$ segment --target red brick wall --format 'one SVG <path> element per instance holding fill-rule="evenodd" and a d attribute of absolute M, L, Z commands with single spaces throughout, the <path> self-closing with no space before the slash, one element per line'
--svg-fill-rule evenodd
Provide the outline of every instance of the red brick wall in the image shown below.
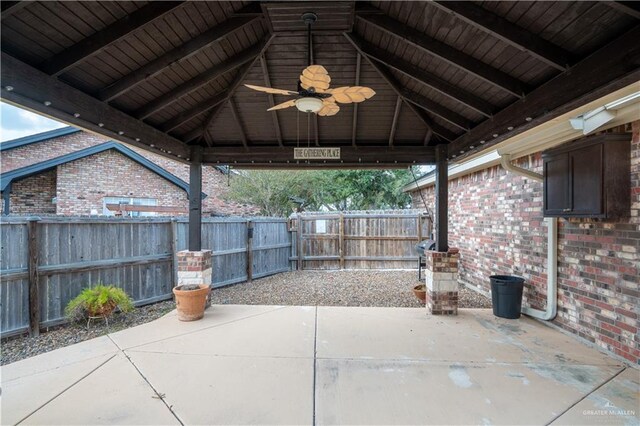
<path fill-rule="evenodd" d="M 616 221 L 605 221 L 586 219 L 558 219 L 558 315 L 553 323 L 605 349 L 634 363 L 640 363 L 639 314 L 640 298 L 640 121 L 633 124 L 633 137 L 630 133 L 632 197 L 630 217 Z M 505 172 L 499 165 L 449 181 L 450 245 L 460 247 L 460 279 L 485 291 L 489 290 L 489 274 L 519 274 L 527 279 L 525 296 L 533 307 L 543 308 L 546 300 L 546 226 L 542 214 L 542 184 L 515 174 Z M 540 153 L 517 160 L 518 165 L 539 172 L 543 171 Z M 428 203 L 433 210 L 434 190 L 433 186 L 422 190 Z M 413 192 L 414 206 L 419 207 L 423 205 L 418 192 Z"/>
<path fill-rule="evenodd" d="M 10 198 L 10 214 L 16 215 L 49 214 L 56 214 L 56 205 L 51 201 L 56 195 L 56 170 L 51 170 L 13 183 Z"/>
<path fill-rule="evenodd" d="M 0 152 L 0 159 L 3 172 L 33 164 L 92 146 L 106 142 L 107 139 L 85 132 L 79 132 L 69 135 L 60 137 L 14 149 Z M 208 195 L 203 201 L 203 214 L 236 215 L 259 215 L 259 208 L 226 200 L 225 198 L 228 192 L 227 176 L 213 166 L 203 166 L 203 192 Z M 189 166 L 184 164 L 135 147 L 129 147 L 187 183 L 189 179 Z M 82 199 L 66 200 L 64 193 L 59 195 L 59 201 L 64 205 L 73 205 L 73 209 L 63 208 L 57 214 L 73 214 L 68 211 L 83 211 L 90 212 L 95 203 L 88 203 L 82 208 Z M 103 182 L 96 181 L 96 176 L 89 174 L 83 174 L 83 179 L 89 179 L 81 183 L 86 188 L 91 187 L 95 182 L 103 192 L 106 188 Z M 130 159 L 120 165 L 125 168 L 132 168 L 127 174 L 135 174 L 142 167 Z M 149 195 L 141 195 L 141 197 L 156 198 Z M 153 174 L 165 183 L 169 182 Z M 186 202 L 182 207 L 187 208 Z M 177 190 L 184 192 L 175 186 Z"/>
<path fill-rule="evenodd" d="M 188 201 L 186 192 L 155 173 L 136 163 L 117 151 L 110 150 L 58 166 L 57 193 L 57 214 L 66 215 L 89 215 L 93 209 L 102 214 L 104 197 L 120 197 L 153 198 L 157 200 L 157 205 L 183 207 L 187 205 Z"/>

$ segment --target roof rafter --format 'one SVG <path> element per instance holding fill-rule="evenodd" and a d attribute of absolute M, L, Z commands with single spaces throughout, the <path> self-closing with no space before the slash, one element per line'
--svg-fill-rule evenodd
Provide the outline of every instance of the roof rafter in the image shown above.
<path fill-rule="evenodd" d="M 507 106 L 492 118 L 481 123 L 452 142 L 449 147 L 449 155 L 468 154 L 471 147 L 481 140 L 486 141 L 483 147 L 488 147 L 536 126 L 578 107 L 640 80 L 640 43 L 640 24 L 626 33 L 598 50 L 566 71 L 529 93 L 525 98 Z"/>
<path fill-rule="evenodd" d="M 354 34 L 349 34 L 347 37 L 360 53 L 367 57 L 372 59 L 398 71 L 427 86 L 441 93 L 449 98 L 470 108 L 487 117 L 491 117 L 496 109 L 493 105 L 474 95 L 430 73 L 423 70 L 407 61 L 380 48 L 370 43 L 365 41 L 360 37 Z"/>
<path fill-rule="evenodd" d="M 38 68 L 50 75 L 57 76 L 69 69 L 80 62 L 102 51 L 110 45 L 156 19 L 161 17 L 170 12 L 184 3 L 183 1 L 154 1 L 130 14 L 129 14 L 112 24 L 77 43 L 40 64 Z"/>
<path fill-rule="evenodd" d="M 194 38 L 166 53 L 118 80 L 98 92 L 97 97 L 101 100 L 106 101 L 110 101 L 132 89 L 141 83 L 159 74 L 167 69 L 172 67 L 181 61 L 190 57 L 206 47 L 225 38 L 231 33 L 256 20 L 258 16 L 241 16 L 231 18 L 226 21 Z"/>
<path fill-rule="evenodd" d="M 397 95 L 404 99 L 402 92 L 402 87 L 391 73 L 360 50 L 359 44 L 355 43 L 351 34 L 345 33 L 343 34 L 367 60 L 368 62 L 389 85 Z M 422 111 L 417 109 L 413 104 L 407 102 L 407 106 L 411 109 L 420 120 L 437 135 L 448 141 L 456 139 L 457 135 L 449 130 L 435 123 L 427 116 Z"/>
<path fill-rule="evenodd" d="M 495 68 L 481 61 L 408 26 L 403 23 L 385 15 L 364 14 L 356 16 L 361 20 L 380 29 L 389 34 L 417 47 L 462 70 L 481 79 L 499 89 L 519 98 L 523 97 L 529 90 L 526 84 Z"/>
<path fill-rule="evenodd" d="M 264 82 L 266 87 L 272 87 L 271 84 L 267 61 L 265 56 L 263 53 L 260 57 L 260 62 L 263 74 Z M 281 131 L 277 114 L 276 110 L 271 111 L 272 115 L 273 123 L 277 141 L 280 146 L 283 146 L 282 137 Z M 268 102 L 270 108 L 275 106 L 275 102 L 273 94 L 268 94 L 267 98 Z"/>
<path fill-rule="evenodd" d="M 398 96 L 396 102 L 390 133 L 389 138 L 389 146 L 393 146 L 394 145 L 395 135 L 397 128 L 398 120 L 403 100 L 402 96 Z"/>
<path fill-rule="evenodd" d="M 165 122 L 159 127 L 161 131 L 168 133 L 185 123 L 191 120 L 217 106 L 224 103 L 228 98 L 228 92 L 225 91 L 215 95 L 207 100 L 199 103 L 194 107 L 184 111 Z"/>
<path fill-rule="evenodd" d="M 570 53 L 550 42 L 481 7 L 470 2 L 456 1 L 434 1 L 430 3 L 447 12 L 451 13 L 460 19 L 492 35 L 517 48 L 526 52 L 549 65 L 561 71 L 565 70 L 575 60 Z"/>
<path fill-rule="evenodd" d="M 619 11 L 640 20 L 640 3 L 637 1 L 603 1 L 604 4 Z"/>
<path fill-rule="evenodd" d="M 423 109 L 432 113 L 433 114 L 438 116 L 459 128 L 465 131 L 469 130 L 475 124 L 463 116 L 417 93 L 404 89 L 402 92 L 403 97 L 408 101 Z"/>
<path fill-rule="evenodd" d="M 233 99 L 229 98 L 228 102 L 234 121 L 240 134 L 242 143 L 245 149 L 248 149 L 248 142 L 246 134 L 243 126 L 236 106 Z"/>
<path fill-rule="evenodd" d="M 1 94 L 2 99 L 38 112 L 42 114 L 115 139 L 129 144 L 150 150 L 150 147 L 156 147 L 152 151 L 179 161 L 184 161 L 188 156 L 188 149 L 184 143 L 125 113 L 98 100 L 93 97 L 2 52 L 1 59 L 2 63 L 0 79 L 3 83 Z"/>
<path fill-rule="evenodd" d="M 140 119 L 143 119 L 164 108 L 184 96 L 195 91 L 213 80 L 255 58 L 261 51 L 267 39 L 243 51 L 223 62 L 215 65 L 206 71 L 187 81 L 176 87 L 137 110 L 133 115 Z"/>
<path fill-rule="evenodd" d="M 357 130 L 358 108 L 358 103 L 354 103 L 353 117 L 352 124 L 352 144 L 354 147 L 357 146 L 356 140 L 357 138 Z M 362 55 L 357 51 L 356 69 L 355 78 L 355 86 L 360 86 L 360 81 L 361 65 Z"/>
<path fill-rule="evenodd" d="M 255 58 L 244 65 L 240 70 L 238 74 L 227 90 L 227 99 L 231 98 L 240 85 L 245 79 L 247 75 L 258 59 L 268 48 L 275 36 L 271 33 L 263 46 L 261 51 L 257 54 Z M 221 111 L 224 105 L 218 105 L 211 113 L 205 122 L 201 129 L 196 129 L 185 136 L 185 141 L 189 142 L 190 141 L 203 135 L 206 144 L 211 146 L 212 142 L 208 133 L 208 129 Z"/>

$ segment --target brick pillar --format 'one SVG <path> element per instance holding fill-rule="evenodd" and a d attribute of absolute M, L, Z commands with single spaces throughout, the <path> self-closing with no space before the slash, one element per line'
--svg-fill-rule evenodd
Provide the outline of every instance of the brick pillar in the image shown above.
<path fill-rule="evenodd" d="M 426 264 L 425 271 L 426 281 L 427 301 L 426 305 L 429 312 L 434 315 L 457 315 L 458 303 L 458 269 L 459 253 L 454 254 L 445 252 L 425 251 L 425 258 Z"/>
<path fill-rule="evenodd" d="M 177 274 L 178 280 L 177 285 L 200 284 L 204 284 L 211 285 L 212 281 L 212 254 L 211 250 L 192 251 L 186 250 L 177 252 L 178 270 Z M 210 295 L 208 296 L 206 308 L 210 306 Z"/>

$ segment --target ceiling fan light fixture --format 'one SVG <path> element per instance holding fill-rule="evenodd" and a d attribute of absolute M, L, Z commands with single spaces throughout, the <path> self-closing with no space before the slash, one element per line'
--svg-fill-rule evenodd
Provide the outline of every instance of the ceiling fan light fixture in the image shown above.
<path fill-rule="evenodd" d="M 304 97 L 295 101 L 295 105 L 299 111 L 309 113 L 311 112 L 316 113 L 323 107 L 323 103 L 321 99 L 312 97 Z"/>

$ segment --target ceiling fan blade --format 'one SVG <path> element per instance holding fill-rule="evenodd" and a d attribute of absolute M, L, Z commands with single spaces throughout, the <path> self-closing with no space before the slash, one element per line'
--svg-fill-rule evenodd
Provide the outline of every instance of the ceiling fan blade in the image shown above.
<path fill-rule="evenodd" d="M 312 87 L 316 89 L 317 92 L 322 92 L 328 89 L 331 79 L 327 71 L 323 66 L 319 65 L 311 65 L 303 70 L 302 74 L 300 76 L 301 87 L 307 90 Z"/>
<path fill-rule="evenodd" d="M 358 103 L 370 98 L 375 95 L 375 91 L 370 88 L 361 86 L 345 86 L 328 90 L 327 93 L 331 93 L 336 102 L 341 103 Z"/>
<path fill-rule="evenodd" d="M 297 92 L 288 90 L 278 89 L 266 87 L 244 84 L 247 87 L 253 90 L 264 92 L 272 94 L 289 95 L 296 95 L 299 93 Z"/>
<path fill-rule="evenodd" d="M 340 109 L 340 107 L 334 102 L 333 102 L 332 98 L 322 100 L 324 105 L 317 113 L 320 116 L 332 116 L 338 113 Z"/>
<path fill-rule="evenodd" d="M 295 106 L 295 100 L 290 100 L 283 103 L 278 104 L 268 109 L 267 111 L 271 111 L 276 110 L 288 108 L 294 106 Z"/>

